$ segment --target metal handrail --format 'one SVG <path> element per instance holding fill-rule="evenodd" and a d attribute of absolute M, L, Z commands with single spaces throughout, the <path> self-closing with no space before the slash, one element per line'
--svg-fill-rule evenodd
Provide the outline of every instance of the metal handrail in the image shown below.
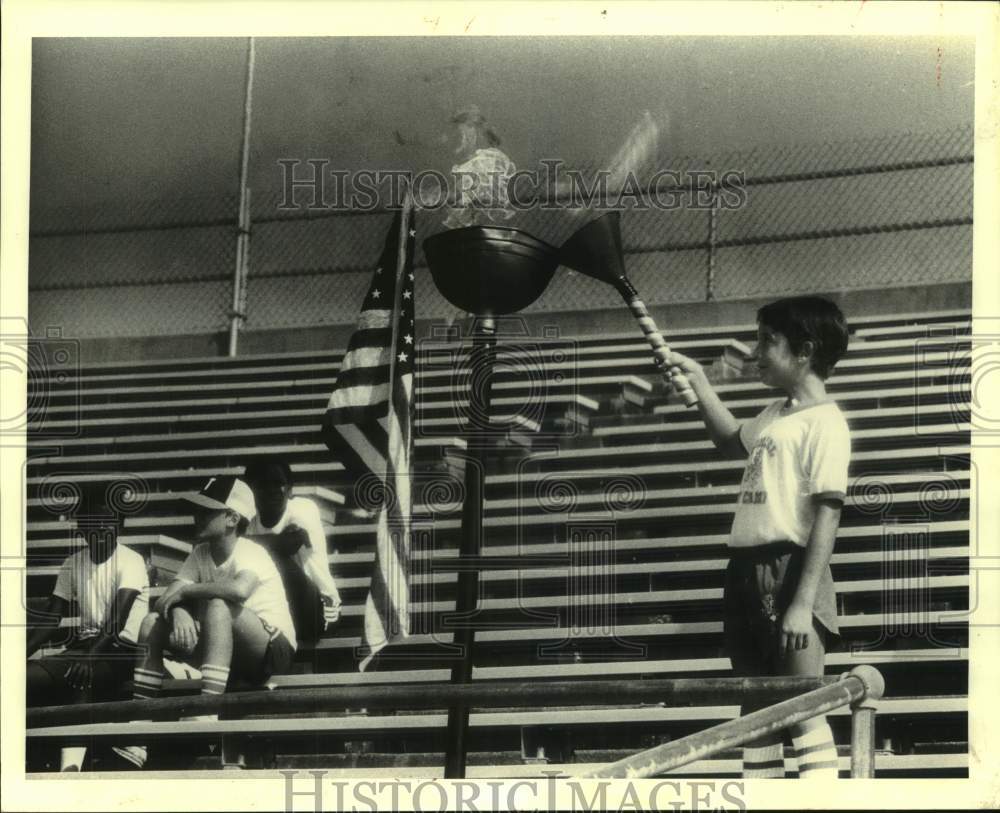
<path fill-rule="evenodd" d="M 359 684 L 344 686 L 259 690 L 212 695 L 178 696 L 152 699 L 27 708 L 26 725 L 28 729 L 102 722 L 121 722 L 130 720 L 221 713 L 244 715 L 327 711 L 350 708 L 446 709 L 457 703 L 473 708 L 593 705 L 621 705 L 629 703 L 653 702 L 677 705 L 743 701 L 770 702 L 837 682 L 837 678 L 774 677 L 766 678 L 605 679 L 548 681 L 482 680 L 458 685 L 447 682 L 400 685 Z"/>
<path fill-rule="evenodd" d="M 739 745 L 847 705 L 852 705 L 851 776 L 858 778 L 871 778 L 874 772 L 874 724 L 875 702 L 884 694 L 884 681 L 881 674 L 873 667 L 865 665 L 857 667 L 834 683 L 682 738 L 641 752 L 584 775 L 593 778 L 643 778 L 658 775 L 711 756 L 723 749 Z"/>
<path fill-rule="evenodd" d="M 852 706 L 852 776 L 873 776 L 875 701 L 882 696 L 885 681 L 872 666 L 861 666 L 840 677 L 665 678 L 540 681 L 486 680 L 462 684 L 440 683 L 413 685 L 359 685 L 269 690 L 32 708 L 26 709 L 26 728 L 34 729 L 106 723 L 218 713 L 240 716 L 263 714 L 286 714 L 355 708 L 444 709 L 460 704 L 468 708 L 505 708 L 529 706 L 618 705 L 647 702 L 675 706 L 733 702 L 754 703 L 782 701 L 761 710 L 608 765 L 588 776 L 601 777 L 643 777 L 659 774 L 847 704 Z"/>

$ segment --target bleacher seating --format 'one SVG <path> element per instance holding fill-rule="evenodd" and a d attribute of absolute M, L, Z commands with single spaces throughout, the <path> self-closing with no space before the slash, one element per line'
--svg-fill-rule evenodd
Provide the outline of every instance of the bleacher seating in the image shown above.
<path fill-rule="evenodd" d="M 724 675 L 721 602 L 726 539 L 743 461 L 720 459 L 695 416 L 672 397 L 657 377 L 646 345 L 633 333 L 576 338 L 538 352 L 500 343 L 493 413 L 501 447 L 486 480 L 484 555 L 498 563 L 483 573 L 473 680 Z M 276 679 L 277 692 L 286 687 L 448 680 L 450 662 L 448 612 L 454 608 L 457 575 L 446 566 L 458 553 L 461 490 L 428 485 L 460 486 L 468 385 L 458 346 L 435 348 L 434 363 L 417 367 L 417 523 L 433 532 L 414 544 L 412 575 L 414 632 L 408 640 L 386 650 L 375 673 L 357 674 L 355 659 L 373 555 L 374 526 L 360 511 L 349 481 L 318 436 L 319 424 L 341 355 L 335 352 L 91 365 L 60 382 L 53 370 L 29 375 L 35 411 L 31 416 L 27 487 L 26 602 L 32 608 L 50 591 L 60 561 L 79 544 L 60 482 L 133 481 L 143 509 L 125 519 L 122 541 L 145 555 L 159 593 L 191 548 L 176 497 L 218 473 L 238 473 L 249 456 L 270 452 L 288 459 L 303 490 L 324 506 L 332 563 L 345 604 L 342 619 L 325 638 L 298 653 L 297 673 Z M 879 706 L 877 775 L 966 776 L 970 461 L 970 317 L 963 311 L 853 319 L 851 347 L 828 384 L 852 428 L 851 486 L 833 559 L 844 648 L 827 656 L 829 675 L 869 662 L 886 675 L 887 695 Z M 93 723 L 85 731 L 95 741 L 203 740 L 209 731 L 240 733 L 266 744 L 264 765 L 335 768 L 371 775 L 441 776 L 446 712 L 344 711 L 302 717 L 222 720 L 215 729 L 203 723 Z M 735 706 L 615 706 L 473 711 L 469 776 L 539 777 L 541 768 L 577 772 L 735 716 Z M 775 396 L 743 370 L 756 330 L 747 324 L 668 334 L 671 345 L 713 367 L 720 396 L 740 419 L 754 414 Z M 521 730 L 528 725 L 559 730 L 567 747 L 540 768 L 521 751 Z M 80 733 L 80 728 L 29 730 L 29 755 L 41 769 L 48 744 Z M 684 775 L 737 775 L 738 754 L 727 752 L 684 769 Z M 849 715 L 843 709 L 830 720 L 839 744 L 848 742 Z M 168 692 L 191 692 L 192 681 L 173 680 Z"/>

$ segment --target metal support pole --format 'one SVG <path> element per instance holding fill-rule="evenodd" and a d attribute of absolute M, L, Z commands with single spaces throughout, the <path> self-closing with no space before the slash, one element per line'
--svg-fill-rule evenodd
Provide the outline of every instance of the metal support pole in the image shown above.
<path fill-rule="evenodd" d="M 244 317 L 245 298 L 245 284 L 248 268 L 250 223 L 248 177 L 249 161 L 249 149 L 252 115 L 252 99 L 255 59 L 255 40 L 251 36 L 248 40 L 242 140 L 241 144 L 237 228 L 237 240 L 229 330 L 228 356 L 233 357 L 237 355 L 238 334 Z"/>
<path fill-rule="evenodd" d="M 875 766 L 875 727 L 876 703 L 867 697 L 862 701 L 852 705 L 851 746 L 851 778 L 873 778 Z"/>
<path fill-rule="evenodd" d="M 471 369 L 467 455 L 465 463 L 465 498 L 463 506 L 460 558 L 478 557 L 481 551 L 483 520 L 485 468 L 488 453 L 491 447 L 490 422 L 493 371 L 496 345 L 496 323 L 493 317 L 480 316 L 474 319 L 470 365 Z M 451 684 L 468 684 L 472 675 L 474 639 L 474 612 L 477 606 L 479 586 L 478 570 L 470 568 L 459 573 L 457 589 L 454 643 L 460 647 L 459 659 L 452 668 Z M 469 708 L 468 704 L 456 703 L 449 708 L 445 767 L 445 778 L 458 779 L 465 777 Z"/>

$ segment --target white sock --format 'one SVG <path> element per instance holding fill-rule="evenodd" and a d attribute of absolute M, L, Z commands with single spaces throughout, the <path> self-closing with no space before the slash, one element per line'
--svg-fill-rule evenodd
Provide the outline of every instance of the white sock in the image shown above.
<path fill-rule="evenodd" d="M 783 746 L 781 739 L 766 745 L 748 745 L 743 748 L 743 778 L 785 778 Z"/>
<path fill-rule="evenodd" d="M 206 663 L 201 666 L 202 679 L 201 694 L 204 695 L 208 694 L 217 695 L 225 693 L 228 682 L 230 670 L 229 666 L 225 666 Z"/>
<path fill-rule="evenodd" d="M 799 777 L 806 779 L 823 779 L 838 778 L 838 755 L 829 724 L 824 721 L 822 725 L 812 729 L 800 736 L 792 736 L 796 757 Z"/>
<path fill-rule="evenodd" d="M 70 747 L 62 747 L 61 752 L 60 771 L 74 770 L 81 771 L 87 750 L 87 746 L 74 746 Z"/>
<path fill-rule="evenodd" d="M 201 667 L 202 679 L 201 695 L 219 695 L 225 693 L 228 682 L 230 670 L 229 666 L 221 666 L 206 663 Z M 179 719 L 182 721 L 197 721 L 206 722 L 219 720 L 218 712 L 184 716 Z"/>

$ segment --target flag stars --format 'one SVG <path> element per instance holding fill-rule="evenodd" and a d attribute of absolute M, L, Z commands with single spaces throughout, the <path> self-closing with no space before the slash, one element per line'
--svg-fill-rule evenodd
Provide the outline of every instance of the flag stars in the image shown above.
<path fill-rule="evenodd" d="M 374 289 L 372 292 L 372 298 L 375 299 L 379 299 L 381 295 L 381 293 L 378 289 Z"/>
<path fill-rule="evenodd" d="M 412 335 L 408 334 L 407 334 L 403 337 L 405 343 L 408 344 L 412 345 L 413 341 L 413 339 Z"/>
<path fill-rule="evenodd" d="M 413 293 L 409 290 L 404 290 L 403 294 L 403 298 L 406 299 L 410 299 Z"/>
<path fill-rule="evenodd" d="M 408 278 L 411 282 L 414 281 L 414 275 L 413 273 L 409 273 L 408 276 Z"/>
<path fill-rule="evenodd" d="M 416 230 L 414 229 L 409 229 L 408 233 L 409 237 L 415 237 L 416 235 Z"/>
<path fill-rule="evenodd" d="M 375 273 L 376 276 L 378 276 L 382 274 L 382 269 L 381 267 L 377 267 Z"/>
<path fill-rule="evenodd" d="M 408 358 L 408 355 L 404 352 L 400 352 L 397 357 L 400 362 L 406 362 Z"/>

